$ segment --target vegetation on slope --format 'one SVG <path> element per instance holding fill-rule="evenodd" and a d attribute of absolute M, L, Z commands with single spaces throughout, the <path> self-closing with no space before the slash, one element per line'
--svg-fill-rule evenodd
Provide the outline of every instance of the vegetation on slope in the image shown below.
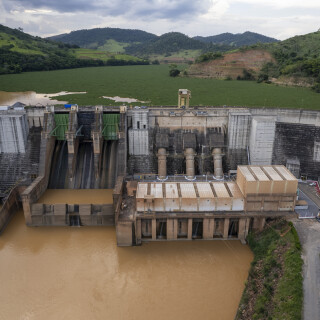
<path fill-rule="evenodd" d="M 294 37 L 278 43 L 272 44 L 266 47 L 274 56 L 277 61 L 277 65 L 266 65 L 264 69 L 262 69 L 262 73 L 265 74 L 269 77 L 278 77 L 282 75 L 286 76 L 301 77 L 308 77 L 314 79 L 315 84 L 314 89 L 318 92 L 320 92 L 320 31 L 312 33 Z"/>
<path fill-rule="evenodd" d="M 139 55 L 151 54 L 155 53 L 162 54 L 176 52 L 182 50 L 186 50 L 190 49 L 194 50 L 199 49 L 203 49 L 207 46 L 205 44 L 197 40 L 195 40 L 181 33 L 175 32 L 171 32 L 163 35 L 149 42 L 144 44 L 140 44 L 132 45 L 126 48 L 126 52 L 129 53 Z"/>
<path fill-rule="evenodd" d="M 168 73 L 169 69 L 167 65 L 147 65 L 142 66 L 102 67 L 64 70 L 45 72 L 35 72 L 0 76 L 0 88 L 5 91 L 35 91 L 39 93 L 53 93 L 63 91 L 77 92 L 86 90 L 87 94 L 62 96 L 56 99 L 80 105 L 115 105 L 114 101 L 102 98 L 102 96 L 115 96 L 135 98 L 141 101 L 150 101 L 142 105 L 177 105 L 177 93 L 179 88 L 189 88 L 192 92 L 191 105 L 237 106 L 258 107 L 293 108 L 319 109 L 319 95 L 305 88 L 297 88 L 285 87 L 247 81 L 223 81 L 212 79 L 204 79 L 184 77 L 170 77 Z M 178 69 L 182 72 L 187 66 L 178 65 Z"/>
<path fill-rule="evenodd" d="M 142 43 L 150 41 L 155 39 L 158 37 L 155 35 L 141 30 L 137 30 L 114 28 L 97 28 L 93 29 L 88 29 L 73 31 L 67 34 L 63 34 L 47 38 L 49 39 L 69 44 L 73 44 L 85 48 L 97 49 L 100 47 L 105 45 L 106 41 L 112 39 L 117 42 L 122 43 L 128 44 L 133 43 Z"/>
<path fill-rule="evenodd" d="M 278 220 L 269 224 L 261 234 L 250 234 L 248 237 L 248 243 L 254 254 L 254 261 L 252 262 L 246 287 L 241 300 L 236 318 L 238 320 L 257 319 L 266 320 L 270 319 L 293 320 L 300 320 L 302 316 L 303 293 L 301 247 L 297 233 L 291 222 L 283 220 Z"/>
<path fill-rule="evenodd" d="M 104 50 L 116 53 L 126 53 L 138 56 L 147 56 L 156 55 L 162 60 L 158 55 L 163 55 L 167 57 L 172 55 L 177 56 L 181 56 L 185 50 L 199 50 L 203 52 L 210 51 L 214 52 L 219 51 L 224 52 L 235 48 L 242 45 L 250 45 L 259 42 L 263 43 L 267 42 L 278 41 L 255 33 L 248 32 L 234 35 L 227 33 L 215 36 L 207 37 L 197 37 L 191 38 L 179 32 L 172 32 L 159 36 L 139 30 L 134 30 L 114 28 L 97 28 L 95 29 L 74 31 L 68 34 L 64 34 L 51 37 L 49 39 L 79 46 L 85 48 Z"/>
<path fill-rule="evenodd" d="M 246 75 L 250 74 L 250 78 L 259 82 L 267 82 L 271 80 L 276 83 L 282 84 L 290 84 L 302 86 L 312 86 L 316 92 L 320 92 L 320 31 L 301 36 L 297 36 L 284 41 L 264 44 L 259 43 L 251 46 L 245 46 L 238 49 L 223 54 L 223 59 L 228 60 L 228 56 L 238 52 L 239 57 L 232 62 L 235 66 L 240 64 L 244 61 L 242 56 L 255 50 L 268 52 L 272 54 L 274 61 L 270 61 L 270 59 L 266 59 L 264 63 L 259 70 L 252 71 L 244 67 L 242 70 L 243 75 L 239 75 L 238 79 L 249 79 Z M 216 52 L 206 52 L 198 57 L 196 62 L 200 63 L 199 68 L 200 70 L 201 63 L 221 58 Z M 221 72 L 213 68 L 209 69 L 213 77 Z M 228 73 L 228 70 L 232 71 L 232 65 L 230 65 L 224 74 Z M 197 69 L 195 66 L 193 69 Z"/>
<path fill-rule="evenodd" d="M 276 42 L 279 40 L 269 37 L 260 34 L 247 31 L 247 32 L 235 34 L 229 33 L 223 33 L 218 35 L 212 36 L 203 37 L 199 36 L 194 37 L 194 39 L 204 42 L 209 43 L 218 44 L 222 44 L 231 46 L 236 47 L 247 46 L 259 43 L 271 43 Z"/>
<path fill-rule="evenodd" d="M 21 30 L 13 29 L 0 25 L 0 74 L 13 73 L 19 73 L 25 71 L 53 70 L 93 66 L 115 65 L 147 64 L 149 62 L 126 55 L 114 56 L 111 55 L 107 58 L 105 54 L 99 56 L 99 52 L 94 56 L 92 52 L 86 56 L 80 54 L 75 45 L 65 44 L 42 39 L 38 37 L 34 37 L 22 32 Z"/>

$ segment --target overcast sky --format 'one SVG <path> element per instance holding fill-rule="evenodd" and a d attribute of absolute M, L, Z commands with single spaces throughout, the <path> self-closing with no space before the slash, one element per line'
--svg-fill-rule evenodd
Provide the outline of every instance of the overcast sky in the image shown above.
<path fill-rule="evenodd" d="M 191 36 L 199 35 L 206 36 L 219 34 L 224 32 L 241 33 L 247 31 L 256 32 L 282 40 L 292 36 L 317 31 L 320 27 L 320 0 L 314 0 L 0 0 L 0 23 L 13 28 L 22 27 L 25 32 L 42 37 L 59 34 L 81 29 L 89 29 L 99 27 L 113 27 L 133 29 L 139 29 L 160 35 L 172 31 L 178 31 Z"/>

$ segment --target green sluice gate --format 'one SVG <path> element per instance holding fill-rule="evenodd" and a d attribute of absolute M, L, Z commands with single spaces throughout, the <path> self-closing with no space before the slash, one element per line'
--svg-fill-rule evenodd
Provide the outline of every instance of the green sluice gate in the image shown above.
<path fill-rule="evenodd" d="M 56 126 L 52 133 L 53 136 L 56 136 L 57 140 L 65 140 L 65 132 L 67 131 L 68 127 L 69 118 L 69 114 L 54 114 L 54 118 Z"/>
<path fill-rule="evenodd" d="M 102 135 L 105 141 L 106 140 L 118 140 L 119 123 L 120 119 L 120 114 L 103 114 L 103 128 Z"/>

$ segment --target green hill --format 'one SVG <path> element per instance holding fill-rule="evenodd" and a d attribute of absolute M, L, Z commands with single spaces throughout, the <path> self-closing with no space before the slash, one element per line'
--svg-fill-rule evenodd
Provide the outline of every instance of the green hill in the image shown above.
<path fill-rule="evenodd" d="M 50 70 L 88 66 L 100 65 L 99 62 L 92 60 L 91 61 L 78 59 L 74 56 L 71 45 L 58 43 L 29 35 L 17 29 L 12 29 L 2 25 L 0 25 L 0 74 L 9 73 L 18 73 L 24 71 L 29 71 Z"/>
<path fill-rule="evenodd" d="M 197 40 L 190 38 L 182 33 L 174 32 L 163 34 L 163 35 L 146 43 L 142 44 L 134 44 L 126 48 L 126 52 L 130 54 L 138 55 L 155 54 L 161 54 L 177 52 L 181 50 L 189 50 L 206 49 L 207 45 Z"/>
<path fill-rule="evenodd" d="M 228 45 L 236 47 L 239 47 L 247 45 L 252 45 L 258 43 L 271 43 L 276 42 L 279 40 L 272 38 L 268 37 L 260 34 L 247 31 L 247 32 L 237 34 L 227 33 L 223 33 L 218 35 L 205 37 L 197 36 L 193 38 L 195 39 L 206 43 L 221 44 Z"/>
<path fill-rule="evenodd" d="M 77 45 L 83 48 L 98 49 L 102 49 L 107 43 L 111 44 L 109 40 L 113 40 L 113 43 L 120 43 L 117 45 L 123 48 L 133 43 L 144 43 L 155 39 L 158 37 L 155 35 L 144 31 L 138 30 L 124 29 L 116 28 L 97 28 L 93 29 L 88 29 L 73 31 L 69 33 L 50 37 L 48 39 L 65 43 L 70 44 Z M 114 51 L 108 46 L 108 51 L 115 52 L 119 51 Z M 117 50 L 120 48 L 118 47 L 115 49 Z"/>
<path fill-rule="evenodd" d="M 126 55 L 112 55 L 105 52 L 96 52 L 84 53 L 79 50 L 77 45 L 66 44 L 32 36 L 17 29 L 12 29 L 0 24 L 0 74 L 13 73 L 17 73 L 27 71 L 53 70 L 93 66 L 114 65 L 148 64 L 147 61 Z"/>
<path fill-rule="evenodd" d="M 312 86 L 315 91 L 320 92 L 320 31 L 312 33 L 293 37 L 286 40 L 272 43 L 260 43 L 249 46 L 244 46 L 226 53 L 218 55 L 213 52 L 207 52 L 199 56 L 196 61 L 199 63 L 199 69 L 206 67 L 202 64 L 212 60 L 220 59 L 222 61 L 229 61 L 231 66 L 238 67 L 243 65 L 244 76 L 238 76 L 242 80 L 247 74 L 247 80 L 270 81 L 280 84 L 303 86 Z M 245 65 L 243 55 L 253 51 L 265 51 L 272 55 L 273 61 L 266 55 L 265 61 L 259 61 L 263 64 L 259 69 L 253 71 Z M 217 68 L 218 62 L 209 64 L 212 66 L 206 71 L 212 74 L 212 78 L 217 72 Z M 254 62 L 252 59 L 246 62 Z M 224 71 L 228 71 L 229 69 L 224 68 Z"/>
<path fill-rule="evenodd" d="M 313 84 L 313 88 L 318 92 L 320 92 L 320 31 L 300 36 L 296 36 L 280 42 L 266 45 L 260 45 L 260 47 L 264 47 L 272 53 L 278 63 L 274 64 L 266 64 L 262 71 L 265 76 L 278 78 L 281 77 L 292 77 L 298 79 L 305 78 L 311 84 Z"/>
<path fill-rule="evenodd" d="M 77 45 L 83 48 L 97 49 L 117 53 L 125 53 L 139 56 L 166 55 L 174 55 L 178 57 L 186 50 L 200 50 L 199 53 L 209 51 L 217 52 L 218 51 L 224 52 L 243 45 L 249 45 L 257 43 L 273 42 L 278 40 L 255 33 L 249 32 L 238 34 L 225 33 L 217 36 L 201 37 L 197 37 L 191 38 L 179 32 L 171 32 L 159 36 L 140 30 L 136 30 L 113 28 L 97 28 L 95 29 L 73 31 L 71 33 L 54 36 L 48 39 L 73 45 Z"/>

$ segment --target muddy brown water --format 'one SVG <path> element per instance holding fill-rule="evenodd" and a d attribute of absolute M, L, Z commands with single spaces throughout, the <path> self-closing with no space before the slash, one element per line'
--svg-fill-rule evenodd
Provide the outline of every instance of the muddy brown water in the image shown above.
<path fill-rule="evenodd" d="M 0 238 L 0 319 L 87 319 L 167 319 L 209 319 L 230 320 L 234 318 L 241 296 L 253 256 L 249 248 L 238 241 L 206 241 L 145 243 L 139 247 L 116 247 L 115 227 L 49 227 L 33 228 L 25 226 L 23 212 L 18 211 Z M 47 190 L 45 202 L 66 202 L 65 190 L 63 195 Z M 85 197 L 78 194 L 78 199 L 67 197 L 80 203 Z"/>
<path fill-rule="evenodd" d="M 38 201 L 38 203 L 53 204 L 65 203 L 72 204 L 113 204 L 113 199 L 112 195 L 113 193 L 113 189 L 47 189 L 43 195 Z"/>
<path fill-rule="evenodd" d="M 61 96 L 72 94 L 85 94 L 85 92 L 67 92 L 63 91 L 58 93 L 48 94 L 40 94 L 33 91 L 17 92 L 10 92 L 0 91 L 0 105 L 12 105 L 17 102 L 23 103 L 27 105 L 35 105 L 39 104 L 44 105 L 64 104 L 68 101 L 60 101 L 53 99 L 51 99 L 52 97 Z"/>

